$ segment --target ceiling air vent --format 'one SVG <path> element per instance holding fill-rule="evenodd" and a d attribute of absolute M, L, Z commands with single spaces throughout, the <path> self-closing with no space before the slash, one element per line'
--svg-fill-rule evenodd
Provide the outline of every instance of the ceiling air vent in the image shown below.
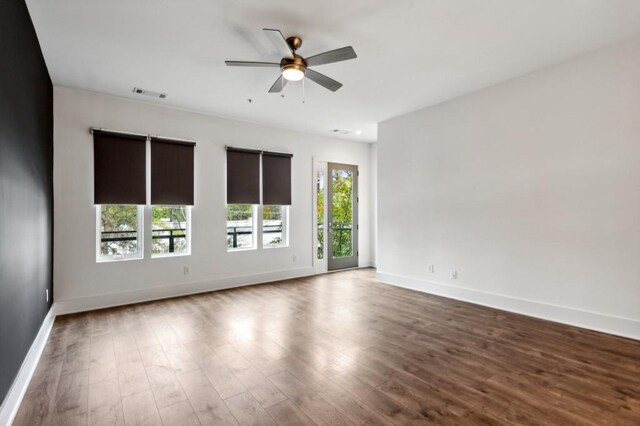
<path fill-rule="evenodd" d="M 332 131 L 333 133 L 346 135 L 350 133 L 350 131 L 348 130 L 337 129 L 333 129 Z"/>
<path fill-rule="evenodd" d="M 136 87 L 133 88 L 133 93 L 139 94 L 152 97 L 163 99 L 167 98 L 168 94 L 144 89 Z"/>

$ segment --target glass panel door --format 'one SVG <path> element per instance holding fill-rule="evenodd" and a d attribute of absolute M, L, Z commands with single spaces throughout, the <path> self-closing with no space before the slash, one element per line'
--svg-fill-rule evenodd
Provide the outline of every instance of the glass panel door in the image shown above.
<path fill-rule="evenodd" d="M 328 261 L 327 263 L 328 254 L 327 245 L 328 239 L 326 223 L 328 222 L 327 209 L 327 162 L 321 161 L 314 159 L 313 164 L 313 187 L 314 193 L 313 212 L 314 234 L 313 232 L 314 250 L 315 254 L 314 259 L 315 274 L 327 273 L 328 269 Z"/>
<path fill-rule="evenodd" d="M 327 204 L 329 209 L 328 214 L 328 269 L 333 270 L 354 267 L 358 267 L 358 225 L 357 220 L 358 192 L 358 173 L 357 166 L 333 163 L 329 163 L 328 167 Z"/>
<path fill-rule="evenodd" d="M 324 212 L 325 204 L 325 170 L 321 169 L 317 169 L 316 174 L 316 212 L 317 234 L 317 253 L 316 255 L 318 260 L 323 260 L 325 251 L 324 242 L 325 241 L 324 234 L 324 228 L 325 230 L 324 222 L 325 210 Z"/>

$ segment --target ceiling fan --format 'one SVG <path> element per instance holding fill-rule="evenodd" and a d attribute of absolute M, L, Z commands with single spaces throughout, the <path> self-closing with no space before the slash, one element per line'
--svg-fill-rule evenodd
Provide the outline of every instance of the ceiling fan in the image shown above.
<path fill-rule="evenodd" d="M 309 68 L 313 66 L 337 62 L 356 58 L 357 56 L 353 48 L 350 46 L 337 49 L 318 54 L 307 58 L 304 58 L 295 52 L 302 46 L 302 38 L 295 36 L 285 38 L 279 30 L 273 29 L 263 29 L 265 33 L 279 50 L 283 57 L 280 63 L 270 62 L 230 61 L 225 61 L 226 65 L 231 66 L 254 67 L 280 67 L 281 74 L 269 90 L 269 93 L 278 93 L 282 91 L 288 81 L 297 81 L 302 80 L 305 76 L 316 83 L 334 92 L 338 90 L 343 84 Z"/>

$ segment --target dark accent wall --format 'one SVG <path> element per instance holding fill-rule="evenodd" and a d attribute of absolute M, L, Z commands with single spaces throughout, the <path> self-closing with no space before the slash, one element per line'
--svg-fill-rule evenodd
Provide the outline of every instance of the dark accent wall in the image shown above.
<path fill-rule="evenodd" d="M 52 303 L 53 172 L 53 88 L 25 2 L 21 0 L 4 0 L 0 6 L 0 386 L 0 401 L 4 400 Z M 44 296 L 47 288 L 50 296 L 48 304 Z"/>

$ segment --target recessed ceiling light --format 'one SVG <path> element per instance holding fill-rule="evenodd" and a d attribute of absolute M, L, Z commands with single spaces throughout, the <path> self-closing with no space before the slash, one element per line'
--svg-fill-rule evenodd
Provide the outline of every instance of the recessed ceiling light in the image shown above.
<path fill-rule="evenodd" d="M 357 135 L 361 135 L 362 133 L 362 131 L 360 130 L 356 130 L 354 133 Z"/>

